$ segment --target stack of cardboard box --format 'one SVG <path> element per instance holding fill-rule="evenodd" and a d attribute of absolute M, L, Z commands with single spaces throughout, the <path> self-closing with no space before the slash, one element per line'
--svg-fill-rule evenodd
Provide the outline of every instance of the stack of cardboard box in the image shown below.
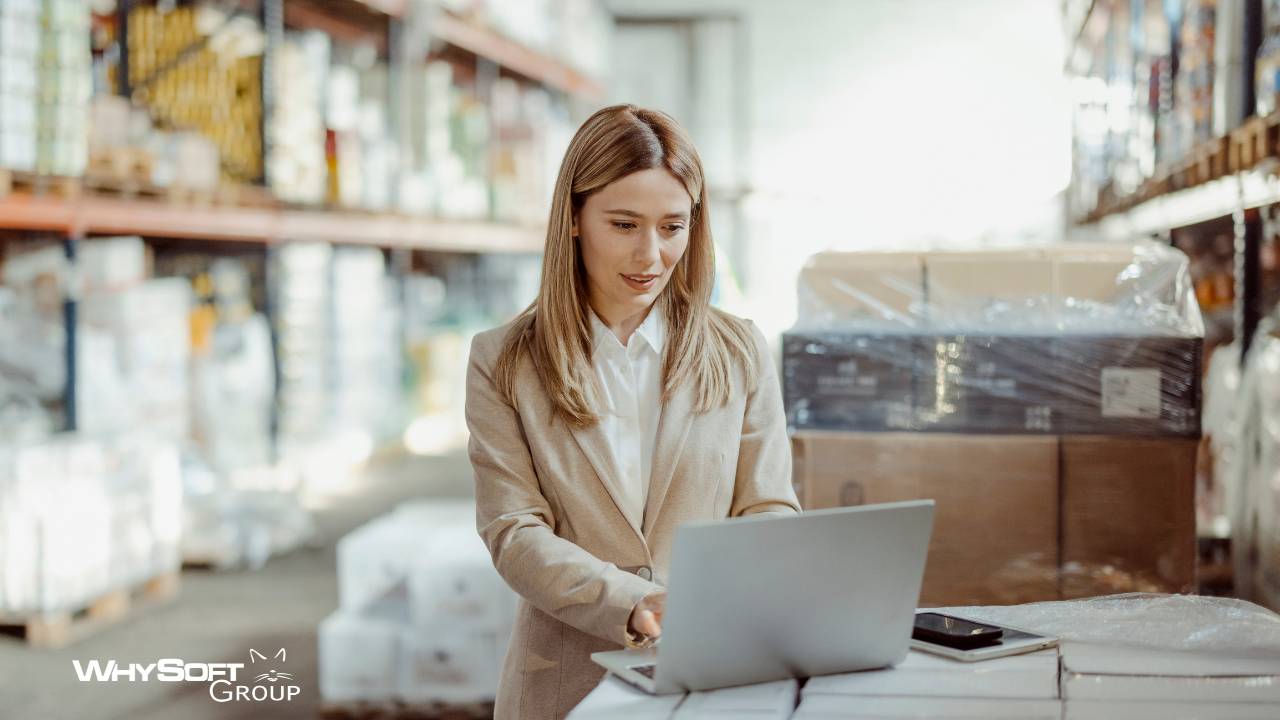
<path fill-rule="evenodd" d="M 784 390 L 793 441 L 797 490 L 806 509 L 931 497 L 938 503 L 921 604 L 1002 604 L 1134 590 L 1183 591 L 1195 587 L 1194 471 L 1199 424 L 1202 324 L 1187 290 L 1186 257 L 1169 248 L 1142 243 L 1135 246 L 1076 245 L 1029 250 L 955 253 L 825 253 L 814 258 L 801 275 L 799 323 L 784 336 Z"/>

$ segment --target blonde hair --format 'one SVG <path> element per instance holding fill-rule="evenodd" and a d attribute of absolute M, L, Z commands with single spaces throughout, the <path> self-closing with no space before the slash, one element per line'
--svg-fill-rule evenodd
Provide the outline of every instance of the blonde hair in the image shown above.
<path fill-rule="evenodd" d="M 589 195 L 634 172 L 663 167 L 682 183 L 693 200 L 687 247 L 653 309 L 663 313 L 668 328 L 662 367 L 662 399 L 665 403 L 683 382 L 694 382 L 695 412 L 704 412 L 726 403 L 731 393 L 734 361 L 741 361 L 749 386 L 758 381 L 753 337 L 744 322 L 709 305 L 715 277 L 715 259 L 708 215 L 704 177 L 699 155 L 684 130 L 667 114 L 626 104 L 602 108 L 586 120 L 569 143 L 554 190 L 545 247 L 539 297 L 512 322 L 494 370 L 498 391 L 515 407 L 514 383 L 519 362 L 527 354 L 540 378 L 556 412 L 574 426 L 590 426 L 600 419 L 591 401 L 600 395 L 591 361 L 592 343 L 587 281 L 578 240 L 572 234 L 573 219 Z"/>

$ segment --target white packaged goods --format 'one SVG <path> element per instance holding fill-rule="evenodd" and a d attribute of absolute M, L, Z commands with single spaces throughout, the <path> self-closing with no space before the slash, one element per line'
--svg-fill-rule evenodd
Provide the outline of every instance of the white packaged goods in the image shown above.
<path fill-rule="evenodd" d="M 275 371 L 269 324 L 264 315 L 254 314 L 241 323 L 222 323 L 215 328 L 210 350 L 192 360 L 192 438 L 211 467 L 221 472 L 266 465 L 271 459 L 271 408 L 274 401 Z"/>
<path fill-rule="evenodd" d="M 0 450 L 0 611 L 10 614 L 61 611 L 74 611 L 110 589 L 134 585 L 178 566 L 178 540 L 182 495 L 175 448 L 140 434 L 98 442 L 66 436 Z"/>
<path fill-rule="evenodd" d="M 985 700 L 969 698 L 931 698 L 882 696 L 859 698 L 856 704 L 851 704 L 847 698 L 825 695 L 805 698 L 792 716 L 793 720 L 862 720 L 868 718 L 879 720 L 915 720 L 919 718 L 932 718 L 938 720 L 1014 719 L 1021 720 L 1061 720 L 1062 704 L 1056 700 Z"/>
<path fill-rule="evenodd" d="M 869 671 L 811 678 L 806 684 L 803 693 L 805 698 L 817 695 L 832 695 L 849 697 L 876 696 L 965 697 L 997 699 L 1056 699 L 1058 695 L 1058 654 L 1055 648 L 1040 652 L 967 664 L 914 651 L 900 664 L 891 669 Z"/>
<path fill-rule="evenodd" d="M 327 700 L 386 700 L 386 687 L 363 678 L 364 669 L 353 666 L 352 652 L 370 652 L 376 665 L 395 654 L 395 699 L 410 703 L 482 701 L 493 698 L 515 615 L 515 596 L 498 575 L 475 529 L 475 505 L 470 501 L 412 501 L 350 533 L 337 544 L 340 608 L 321 628 L 322 693 Z M 385 637 L 387 624 L 394 625 L 399 638 L 394 642 Z M 343 639 L 361 634 L 359 628 L 368 629 L 367 638 Z"/>
<path fill-rule="evenodd" d="M 1123 717 L 1127 720 L 1168 720 L 1173 717 L 1182 720 L 1274 720 L 1276 713 L 1276 705 L 1267 703 L 1238 703 L 1180 702 L 1172 701 L 1160 702 L 1090 701 L 1073 700 L 1065 703 L 1063 720 L 1110 720 Z"/>
<path fill-rule="evenodd" d="M 408 582 L 415 567 L 422 566 L 429 568 L 451 562 L 476 565 L 482 562 L 492 563 L 475 530 L 475 508 L 473 500 L 446 501 L 412 501 L 359 528 L 341 539 L 337 547 L 337 553 L 340 607 L 356 611 L 381 596 L 397 583 Z"/>
<path fill-rule="evenodd" d="M 40 20 L 40 36 L 39 92 L 35 99 L 39 122 L 36 161 L 36 172 L 62 176 L 77 176 L 83 174 L 88 154 L 88 127 L 86 121 L 91 93 L 90 13 L 88 3 L 80 2 L 66 3 L 49 0 L 42 4 Z"/>
<path fill-rule="evenodd" d="M 75 265 L 79 281 L 78 293 L 85 295 L 122 290 L 143 282 L 147 276 L 147 246 L 140 237 L 116 237 L 112 238 L 96 238 L 80 243 L 77 249 Z"/>
<path fill-rule="evenodd" d="M 226 471 L 215 471 L 193 457 L 188 457 L 184 469 L 186 496 L 182 542 L 182 557 L 187 562 L 221 568 L 243 567 L 259 569 L 272 557 L 292 550 L 315 539 L 317 530 L 314 518 L 301 504 L 298 492 L 298 473 L 286 467 L 266 466 L 240 468 Z"/>
<path fill-rule="evenodd" d="M 495 638 L 493 631 L 474 633 L 441 628 L 433 633 L 414 628 L 401 631 L 401 657 L 398 672 L 397 698 L 407 703 L 424 703 L 435 701 L 450 703 L 463 703 L 491 699 L 496 696 L 499 668 L 494 658 Z"/>
<path fill-rule="evenodd" d="M 380 607 L 370 607 L 365 614 L 339 610 L 323 620 L 319 628 L 320 684 L 321 696 L 328 701 L 385 701 L 395 699 L 402 654 L 400 645 L 404 610 L 395 608 L 393 603 L 385 603 Z"/>
<path fill-rule="evenodd" d="M 287 201 L 316 204 L 325 201 L 326 184 L 325 129 L 321 108 L 328 71 L 330 50 L 328 36 L 319 32 L 289 34 L 273 51 L 277 69 L 275 76 L 275 108 L 267 124 L 270 152 L 267 162 L 267 174 L 275 196 Z"/>
<path fill-rule="evenodd" d="M 8 385 L 10 397 L 23 397 L 22 404 L 33 409 L 41 402 L 59 401 L 63 398 L 66 377 L 65 342 L 61 288 L 68 274 L 68 264 L 61 246 L 44 244 L 23 252 L 11 244 L 0 272 L 0 359 L 0 383 Z M 46 414 L 50 426 L 54 425 L 52 419 Z M 16 405 L 2 413 L 8 415 Z"/>
<path fill-rule="evenodd" d="M 752 685 L 689 693 L 674 714 L 671 720 L 727 720 L 731 718 L 741 718 L 745 720 L 788 720 L 796 706 L 799 683 L 794 679 Z"/>
<path fill-rule="evenodd" d="M 148 281 L 119 291 L 87 295 L 82 300 L 82 326 L 88 335 L 98 333 L 109 339 L 114 347 L 102 349 L 91 358 L 81 358 L 77 365 L 77 371 L 86 374 L 103 372 L 97 363 L 113 363 L 107 353 L 112 353 L 123 385 L 123 398 L 111 398 L 112 409 L 94 408 L 94 402 L 107 398 L 88 376 L 81 386 L 87 389 L 77 400 L 83 413 L 78 429 L 91 433 L 110 433 L 121 427 L 120 418 L 130 416 L 146 423 L 149 431 L 176 442 L 187 437 L 189 430 L 189 381 L 191 288 L 185 278 L 166 278 Z M 113 409 L 121 402 L 132 407 L 124 410 Z"/>
<path fill-rule="evenodd" d="M 1274 314 L 1260 324 L 1247 355 L 1247 362 L 1240 381 L 1231 440 L 1235 450 L 1231 482 L 1236 491 L 1233 503 L 1232 543 L 1236 561 L 1236 587 L 1252 592 L 1273 608 L 1280 602 L 1280 329 Z"/>

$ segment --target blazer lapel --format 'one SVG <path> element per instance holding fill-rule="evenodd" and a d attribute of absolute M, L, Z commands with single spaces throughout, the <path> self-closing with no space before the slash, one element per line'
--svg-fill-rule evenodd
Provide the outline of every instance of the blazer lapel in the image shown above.
<path fill-rule="evenodd" d="M 662 408 L 660 416 L 651 468 L 650 484 L 643 521 L 643 535 L 647 537 L 651 532 L 664 502 L 672 480 L 674 471 L 685 444 L 694 417 L 692 383 L 686 382 L 679 386 Z"/>
<path fill-rule="evenodd" d="M 635 508 L 628 510 L 621 484 L 621 473 L 617 467 L 603 431 L 598 423 L 589 427 L 571 427 L 571 433 L 575 440 L 593 468 L 621 514 L 638 537 L 643 540 Z"/>

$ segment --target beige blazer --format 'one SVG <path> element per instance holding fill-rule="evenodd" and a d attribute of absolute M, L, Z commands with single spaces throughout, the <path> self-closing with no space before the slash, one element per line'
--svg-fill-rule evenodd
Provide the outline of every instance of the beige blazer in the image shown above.
<path fill-rule="evenodd" d="M 665 586 L 675 528 L 684 522 L 768 512 L 795 513 L 800 509 L 791 481 L 791 457 L 777 372 L 762 334 L 754 324 L 746 321 L 755 340 L 760 366 L 760 383 L 747 389 L 741 371 L 735 375 L 733 393 L 728 405 L 694 416 L 690 387 L 679 388 L 661 410 L 643 526 L 635 526 L 621 508 L 621 474 L 600 428 L 576 429 L 553 417 L 550 401 L 527 357 L 518 370 L 516 386 L 518 412 L 497 393 L 492 371 L 508 325 L 478 334 L 472 343 L 466 390 L 466 418 L 470 432 L 469 455 L 475 474 L 478 531 L 490 550 L 498 572 L 521 597 L 499 687 L 495 720 L 538 720 L 564 717 L 600 680 L 604 671 L 588 658 L 591 652 L 621 648 L 632 609 L 644 596 Z"/>

